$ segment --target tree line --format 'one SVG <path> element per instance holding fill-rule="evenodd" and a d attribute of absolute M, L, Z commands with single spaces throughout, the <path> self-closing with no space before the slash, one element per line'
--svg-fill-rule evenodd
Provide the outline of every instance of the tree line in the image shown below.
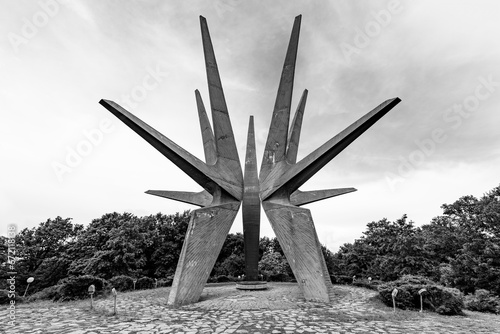
<path fill-rule="evenodd" d="M 384 219 L 367 224 L 366 230 L 360 238 L 351 243 L 344 244 L 328 263 L 330 271 L 336 275 L 355 276 L 390 281 L 395 280 L 405 275 L 417 275 L 426 277 L 445 286 L 457 288 L 465 293 L 472 293 L 478 289 L 488 290 L 500 297 L 500 185 L 478 198 L 470 195 L 461 197 L 451 204 L 442 204 L 443 214 L 432 219 L 430 223 L 418 227 L 404 215 L 394 222 Z"/>
<path fill-rule="evenodd" d="M 468 294 L 482 288 L 500 296 L 500 185 L 479 198 L 464 196 L 453 203 L 442 205 L 443 214 L 433 219 L 430 223 L 418 227 L 404 215 L 394 222 L 384 219 L 368 223 L 366 230 L 360 238 L 351 243 L 345 243 L 335 254 L 322 245 L 322 251 L 332 278 L 370 277 L 374 280 L 391 281 L 406 275 L 416 275 L 423 276 L 449 287 L 455 287 Z M 146 277 L 162 279 L 173 276 L 182 247 L 190 216 L 190 211 L 169 215 L 159 214 L 140 217 L 127 213 L 108 213 L 85 226 L 73 223 L 71 218 L 56 217 L 41 223 L 37 227 L 22 229 L 15 237 L 18 280 L 19 289 L 24 289 L 26 278 L 35 277 L 29 291 L 35 292 L 54 285 L 64 278 L 90 275 L 106 279 L 124 275 L 135 278 Z M 263 279 L 282 280 L 293 280 L 293 273 L 276 238 L 262 237 L 259 246 L 260 256 L 259 269 Z M 231 276 L 235 277 L 245 274 L 243 234 L 228 234 L 210 277 Z M 0 236 L 0 276 L 7 279 L 7 238 Z M 0 289 L 4 289 L 6 280 L 2 279 Z"/>

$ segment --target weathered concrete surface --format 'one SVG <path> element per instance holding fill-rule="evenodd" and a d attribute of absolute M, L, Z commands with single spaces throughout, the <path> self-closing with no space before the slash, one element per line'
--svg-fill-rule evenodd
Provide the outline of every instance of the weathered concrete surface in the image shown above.
<path fill-rule="evenodd" d="M 206 162 L 201 161 L 141 120 L 114 102 L 101 99 L 101 104 L 147 141 L 188 175 L 205 190 L 198 192 L 151 190 L 147 193 L 203 207 L 193 212 L 189 227 L 176 272 L 169 304 L 178 305 L 195 302 L 199 297 L 242 201 L 247 279 L 258 280 L 258 249 L 261 202 L 296 277 L 299 281 L 299 286 L 306 299 L 328 301 L 331 285 L 319 242 L 309 210 L 298 208 L 302 205 L 355 191 L 354 187 L 303 192 L 298 189 L 317 172 L 396 105 L 400 102 L 399 98 L 387 100 L 300 161 L 296 161 L 308 91 L 304 90 L 296 111 L 289 134 L 290 114 L 301 19 L 300 15 L 295 18 L 286 54 L 259 175 L 257 173 L 253 119 L 250 119 L 244 179 L 213 47 L 206 20 L 200 16 L 200 23 L 212 118 L 212 128 L 199 90 L 194 91 L 196 100 Z"/>
<path fill-rule="evenodd" d="M 298 207 L 306 204 L 355 191 L 353 188 L 328 189 L 303 192 L 298 189 L 324 166 L 397 104 L 400 100 L 396 98 L 384 102 L 300 161 L 296 162 L 303 119 L 308 92 L 306 89 L 300 100 L 288 135 L 294 75 L 297 54 L 301 16 L 297 16 L 294 22 L 280 80 L 276 101 L 271 120 L 260 172 L 260 198 L 265 212 L 278 239 L 306 300 L 317 300 L 328 302 L 331 284 L 328 272 L 321 250 L 321 246 L 313 222 L 310 211 Z"/>
<path fill-rule="evenodd" d="M 259 182 L 257 168 L 255 141 L 254 122 L 253 117 L 251 115 L 249 123 L 244 173 L 244 186 L 242 206 L 243 224 L 244 244 L 246 275 L 245 280 L 254 281 L 258 280 L 259 245 L 260 223 L 260 211 Z"/>
<path fill-rule="evenodd" d="M 197 302 L 207 281 L 240 206 L 240 202 L 231 202 L 218 205 L 211 206 L 193 211 L 177 266 L 171 292 L 167 304 L 177 306 Z"/>

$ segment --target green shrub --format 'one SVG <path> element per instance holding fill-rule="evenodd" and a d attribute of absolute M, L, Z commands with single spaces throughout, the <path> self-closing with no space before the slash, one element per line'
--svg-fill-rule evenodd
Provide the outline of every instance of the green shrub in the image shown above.
<path fill-rule="evenodd" d="M 465 305 L 466 309 L 473 311 L 485 312 L 494 313 L 500 313 L 500 297 L 493 294 L 490 291 L 482 289 L 477 289 L 474 294 L 470 294 L 465 297 Z"/>
<path fill-rule="evenodd" d="M 330 275 L 330 279 L 333 285 L 334 284 L 343 284 L 343 285 L 347 284 L 351 284 L 353 280 L 352 276 L 340 275 Z"/>
<path fill-rule="evenodd" d="M 396 297 L 396 307 L 403 309 L 420 309 L 420 296 L 417 292 L 423 288 L 427 290 L 423 295 L 423 308 L 445 315 L 463 315 L 462 310 L 464 306 L 461 293 L 456 289 L 447 288 L 429 280 L 429 279 L 417 276 L 406 276 L 398 280 L 379 285 L 378 289 L 381 300 L 388 306 L 392 306 L 392 292 L 394 288 L 398 288 L 398 293 Z"/>
<path fill-rule="evenodd" d="M 286 274 L 284 273 L 276 273 L 278 274 L 273 274 L 269 276 L 268 280 L 274 282 L 288 282 L 290 281 L 290 277 Z"/>
<path fill-rule="evenodd" d="M 351 284 L 358 287 L 361 287 L 366 288 L 377 291 L 378 289 L 378 287 L 381 283 L 381 281 L 377 280 L 371 280 L 371 281 L 367 279 L 357 279 Z"/>
<path fill-rule="evenodd" d="M 15 297 L 7 290 L 0 290 L 0 304 L 3 305 L 10 304 L 11 300 L 15 301 L 16 304 L 25 302 L 27 300 L 17 293 Z M 13 298 L 10 297 L 12 296 Z"/>
<path fill-rule="evenodd" d="M 61 296 L 61 300 L 70 300 L 86 298 L 90 296 L 88 292 L 89 286 L 93 284 L 95 287 L 95 292 L 94 297 L 98 295 L 104 294 L 109 288 L 108 282 L 101 278 L 89 275 L 85 275 L 81 276 L 75 276 L 66 278 L 58 282 L 61 286 L 59 292 Z"/>
<path fill-rule="evenodd" d="M 136 288 L 137 290 L 144 289 L 152 289 L 155 285 L 155 280 L 149 277 L 142 277 L 138 279 L 136 283 Z"/>
<path fill-rule="evenodd" d="M 116 276 L 112 278 L 108 281 L 112 289 L 113 288 L 114 288 L 118 291 L 124 291 L 133 290 L 134 287 L 133 278 L 132 278 L 128 276 L 123 275 L 119 276 Z"/>
<path fill-rule="evenodd" d="M 217 275 L 216 282 L 220 283 L 221 282 L 230 282 L 231 280 L 228 276 L 224 275 L 219 275 L 218 277 Z"/>
<path fill-rule="evenodd" d="M 158 287 L 167 287 L 172 286 L 173 282 L 173 276 L 168 276 L 167 278 L 163 278 L 158 280 Z"/>
<path fill-rule="evenodd" d="M 59 291 L 62 285 L 55 285 L 46 288 L 31 295 L 28 299 L 30 302 L 40 300 L 48 300 L 57 301 L 63 298 Z"/>

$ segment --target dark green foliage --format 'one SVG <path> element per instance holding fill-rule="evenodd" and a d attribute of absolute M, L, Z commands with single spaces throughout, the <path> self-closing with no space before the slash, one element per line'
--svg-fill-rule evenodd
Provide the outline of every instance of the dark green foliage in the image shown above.
<path fill-rule="evenodd" d="M 20 295 L 16 293 L 16 295 L 15 297 L 11 295 L 13 294 L 7 290 L 0 290 L 0 305 L 6 305 L 11 303 L 11 301 L 14 301 L 15 303 L 14 305 L 25 302 L 25 298 L 24 298 Z"/>
<path fill-rule="evenodd" d="M 122 275 L 120 276 L 116 276 L 108 280 L 110 287 L 122 292 L 124 291 L 133 290 L 134 286 L 133 281 L 135 280 L 134 279 L 128 276 Z"/>
<path fill-rule="evenodd" d="M 399 290 L 396 299 L 396 307 L 403 309 L 420 309 L 420 296 L 418 293 L 422 288 L 427 290 L 423 295 L 423 308 L 429 310 L 445 315 L 463 315 L 462 310 L 464 306 L 461 293 L 456 289 L 444 287 L 422 277 L 406 276 L 404 278 L 395 281 L 389 282 L 379 285 L 378 289 L 381 300 L 387 305 L 392 307 L 392 293 L 395 287 Z"/>
<path fill-rule="evenodd" d="M 340 284 L 344 285 L 347 284 L 351 284 L 353 280 L 352 276 L 342 275 L 330 275 L 330 277 L 332 284 Z"/>
<path fill-rule="evenodd" d="M 229 282 L 234 280 L 231 280 L 228 276 L 224 275 L 220 275 L 216 277 L 216 282 L 218 283 L 225 282 Z"/>
<path fill-rule="evenodd" d="M 109 285 L 107 281 L 101 278 L 89 275 L 83 275 L 85 276 L 69 277 L 64 279 L 59 282 L 60 287 L 59 289 L 60 299 L 65 301 L 66 300 L 73 300 L 78 299 L 89 298 L 90 296 L 88 292 L 89 285 L 95 285 L 95 290 L 94 297 L 104 294 L 109 289 Z"/>
<path fill-rule="evenodd" d="M 233 253 L 223 260 L 223 262 L 219 264 L 217 268 L 214 270 L 216 275 L 221 275 L 232 276 L 236 277 L 245 274 L 245 263 L 244 254 L 235 254 Z"/>
<path fill-rule="evenodd" d="M 373 280 L 371 281 L 367 279 L 357 279 L 351 284 L 354 286 L 361 287 L 373 290 L 378 291 L 378 287 L 382 282 L 378 280 Z"/>
<path fill-rule="evenodd" d="M 169 277 L 161 279 L 158 280 L 158 287 L 167 287 L 172 286 L 173 282 L 173 276 L 169 276 Z"/>
<path fill-rule="evenodd" d="M 432 271 L 432 266 L 425 260 L 424 243 L 420 228 L 414 227 L 413 222 L 407 220 L 406 214 L 400 219 L 392 223 L 386 219 L 369 223 L 363 237 L 357 240 L 352 244 L 346 244 L 329 260 L 330 264 L 329 268 L 333 268 L 335 274 L 348 276 L 369 277 L 386 281 L 395 279 L 404 274 L 425 275 Z"/>
<path fill-rule="evenodd" d="M 75 259 L 69 268 L 69 272 L 74 275 L 90 274 L 107 279 L 116 276 L 124 275 L 129 276 L 166 276 L 174 273 L 182 246 L 190 215 L 189 210 L 184 213 L 166 216 L 161 214 L 146 216 L 140 218 L 128 213 L 121 214 L 117 213 L 107 214 L 98 219 L 94 219 L 80 237 L 72 250 Z"/>
<path fill-rule="evenodd" d="M 28 293 L 33 293 L 49 286 L 56 284 L 58 280 L 68 276 L 68 269 L 72 259 L 69 255 L 70 250 L 83 229 L 82 225 L 72 223 L 70 218 L 62 218 L 58 216 L 54 219 L 48 219 L 47 221 L 40 223 L 38 227 L 29 229 L 25 228 L 18 233 L 15 238 L 16 248 L 16 257 L 20 259 L 16 263 L 16 271 L 21 274 L 16 279 L 16 289 L 24 291 L 27 285 L 26 280 L 29 277 L 35 277 L 34 283 L 30 284 Z"/>
<path fill-rule="evenodd" d="M 416 227 L 404 217 L 394 222 L 383 219 L 377 222 L 369 223 L 363 237 L 341 247 L 328 264 L 328 268 L 333 277 L 345 276 L 370 277 L 384 281 L 394 280 L 406 274 L 425 276 L 448 287 L 454 287 L 466 294 L 472 294 L 477 289 L 485 289 L 500 297 L 500 185 L 478 199 L 473 196 L 464 196 L 453 203 L 442 205 L 443 215 L 436 217 L 428 224 Z"/>
<path fill-rule="evenodd" d="M 496 296 L 490 292 L 486 290 L 482 289 L 477 289 L 474 294 L 466 295 L 464 301 L 466 309 L 473 311 L 486 312 L 500 314 L 500 297 Z"/>
<path fill-rule="evenodd" d="M 290 282 L 291 280 L 291 279 L 289 275 L 285 273 L 276 273 L 278 274 L 274 274 L 267 277 L 267 281 L 276 282 Z"/>
<path fill-rule="evenodd" d="M 48 300 L 57 301 L 63 298 L 60 292 L 60 287 L 61 289 L 62 285 L 55 285 L 46 288 L 33 294 L 28 297 L 29 301 Z"/>
<path fill-rule="evenodd" d="M 149 277 L 142 277 L 138 279 L 136 283 L 136 288 L 137 290 L 146 289 L 150 289 L 154 288 L 155 284 L 155 280 Z"/>

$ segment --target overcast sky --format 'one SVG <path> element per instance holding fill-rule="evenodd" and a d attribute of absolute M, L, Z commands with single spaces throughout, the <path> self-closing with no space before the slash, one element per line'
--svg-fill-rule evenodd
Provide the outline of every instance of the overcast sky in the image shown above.
<path fill-rule="evenodd" d="M 170 214 L 196 207 L 144 194 L 149 189 L 200 191 L 199 186 L 151 146 L 97 103 L 102 98 L 114 100 L 202 160 L 203 151 L 193 90 L 199 89 L 208 106 L 208 96 L 198 15 L 207 18 L 241 160 L 244 156 L 249 115 L 255 116 L 258 164 L 260 165 L 286 49 L 295 15 L 303 14 L 292 107 L 294 111 L 303 89 L 309 90 L 298 156 L 299 160 L 386 99 L 398 97 L 403 101 L 306 183 L 301 190 L 355 186 L 359 191 L 306 206 L 311 209 L 320 241 L 332 250 L 361 236 L 368 222 L 385 218 L 394 220 L 405 214 L 419 226 L 441 213 L 440 206 L 468 194 L 480 196 L 499 184 L 500 154 L 500 26 L 498 1 L 240 1 L 230 0 L 201 1 L 0 1 L 0 159 L 0 234 L 6 235 L 8 223 L 17 224 L 19 229 L 36 226 L 50 217 L 71 217 L 75 223 L 86 224 L 106 213 L 128 211 L 140 216 L 159 212 Z M 262 210 L 261 235 L 275 236 Z M 231 232 L 242 231 L 241 212 L 236 219 Z"/>

